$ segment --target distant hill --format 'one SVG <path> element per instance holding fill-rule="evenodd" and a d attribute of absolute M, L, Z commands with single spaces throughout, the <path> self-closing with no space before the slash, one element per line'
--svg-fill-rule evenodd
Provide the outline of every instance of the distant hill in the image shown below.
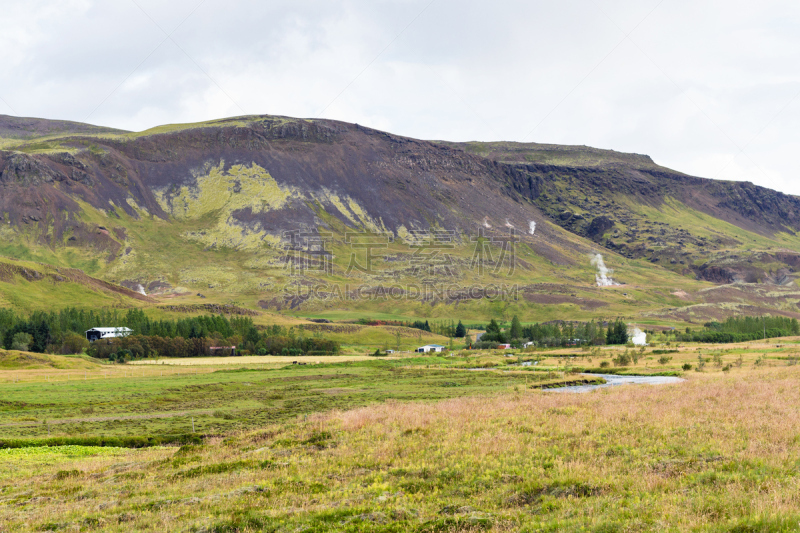
<path fill-rule="evenodd" d="M 35 118 L 0 115 L 0 138 L 14 140 L 31 140 L 43 137 L 74 134 L 126 133 L 125 131 L 116 129 L 97 126 L 77 122 L 58 120 L 51 120 Z"/>
<path fill-rule="evenodd" d="M 195 294 L 288 312 L 338 316 L 453 316 L 448 307 L 458 306 L 463 316 L 481 317 L 519 312 L 533 318 L 608 316 L 614 314 L 691 321 L 737 312 L 737 304 L 795 314 L 800 298 L 792 299 L 795 271 L 800 265 L 800 199 L 747 183 L 717 181 L 689 176 L 654 164 L 648 156 L 586 147 L 511 143 L 457 143 L 417 140 L 338 121 L 268 116 L 245 116 L 194 124 L 170 125 L 132 133 L 67 122 L 0 117 L 0 235 L 0 255 L 79 269 L 97 278 L 158 294 Z M 502 305 L 467 292 L 435 294 L 427 303 L 380 300 L 381 287 L 427 280 L 434 285 L 483 286 L 507 282 L 523 288 L 521 297 Z M 431 229 L 449 234 L 448 263 L 419 269 L 420 248 L 409 245 Z M 331 235 L 325 253 L 312 261 L 329 264 L 328 272 L 298 267 L 296 236 L 319 231 Z M 352 241 L 354 230 L 388 235 L 370 273 L 353 268 L 353 258 L 366 252 Z M 333 284 L 327 291 L 354 291 L 353 286 L 368 286 L 373 297 L 329 299 L 303 294 L 297 288 Z M 590 258 L 601 252 L 623 286 L 597 287 Z M 519 241 L 515 268 L 500 274 L 502 242 L 513 228 Z M 483 237 L 494 249 L 489 270 L 474 269 Z M 727 299 L 709 296 L 716 283 L 749 285 Z"/>

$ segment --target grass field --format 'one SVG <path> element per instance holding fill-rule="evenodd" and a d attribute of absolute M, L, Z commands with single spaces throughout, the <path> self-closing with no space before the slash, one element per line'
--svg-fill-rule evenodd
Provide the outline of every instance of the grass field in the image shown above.
<path fill-rule="evenodd" d="M 11 439 L 75 438 L 193 434 L 201 438 L 202 444 L 134 449 L 74 445 L 0 450 L 0 531 L 382 531 L 386 532 L 509 531 L 796 531 L 800 525 L 800 388 L 800 367 L 792 359 L 799 339 L 781 339 L 768 343 L 674 347 L 662 365 L 649 348 L 635 365 L 603 367 L 607 371 L 638 373 L 678 372 L 686 380 L 675 385 L 614 387 L 583 394 L 553 394 L 536 386 L 573 380 L 575 368 L 601 370 L 600 364 L 626 349 L 609 347 L 600 351 L 552 350 L 521 353 L 457 353 L 452 357 L 375 358 L 301 366 L 272 361 L 267 364 L 218 365 L 96 365 L 108 377 L 75 379 L 75 369 L 20 369 L 19 373 L 50 372 L 50 379 L 0 383 L 0 442 Z M 699 352 L 707 361 L 700 370 L 680 371 L 685 362 L 697 364 Z"/>
<path fill-rule="evenodd" d="M 31 438 L 51 436 L 105 436 L 178 434 L 191 432 L 193 417 L 195 430 L 201 434 L 221 435 L 232 431 L 258 427 L 273 422 L 333 409 L 345 409 L 390 400 L 435 400 L 466 395 L 502 392 L 514 386 L 555 377 L 548 372 L 532 378 L 523 374 L 479 373 L 456 367 L 455 362 L 439 357 L 374 360 L 316 364 L 316 357 L 307 357 L 308 365 L 280 364 L 265 368 L 220 366 L 167 367 L 165 372 L 160 365 L 109 365 L 106 372 L 67 374 L 68 380 L 55 373 L 3 385 L 3 403 L 0 412 L 0 438 Z"/>

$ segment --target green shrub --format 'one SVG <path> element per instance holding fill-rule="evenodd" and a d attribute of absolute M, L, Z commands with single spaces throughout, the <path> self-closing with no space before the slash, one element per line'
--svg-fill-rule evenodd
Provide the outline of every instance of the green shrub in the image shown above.
<path fill-rule="evenodd" d="M 55 479 L 60 480 L 76 477 L 80 477 L 83 473 L 82 471 L 75 469 L 71 470 L 60 470 L 55 474 Z"/>
<path fill-rule="evenodd" d="M 89 348 L 90 343 L 84 336 L 76 333 L 69 332 L 69 333 L 64 334 L 60 349 L 61 354 L 80 354 Z"/>
<path fill-rule="evenodd" d="M 28 333 L 20 332 L 13 335 L 11 345 L 11 350 L 28 351 L 29 348 L 33 341 L 33 337 Z"/>
<path fill-rule="evenodd" d="M 204 449 L 203 445 L 193 444 L 184 444 L 175 452 L 174 456 L 182 456 L 194 454 L 202 452 Z"/>
<path fill-rule="evenodd" d="M 615 366 L 627 366 L 632 362 L 631 356 L 627 353 L 623 353 L 616 355 L 618 356 L 612 359 Z"/>
<path fill-rule="evenodd" d="M 479 350 L 493 349 L 497 349 L 499 343 L 492 341 L 480 341 L 473 343 L 473 348 Z"/>

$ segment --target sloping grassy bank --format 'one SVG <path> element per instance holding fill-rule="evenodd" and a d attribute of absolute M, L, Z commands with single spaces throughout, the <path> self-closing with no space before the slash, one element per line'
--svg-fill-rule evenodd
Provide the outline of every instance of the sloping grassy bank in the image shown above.
<path fill-rule="evenodd" d="M 684 372 L 677 370 L 659 370 L 648 368 L 631 368 L 627 367 L 617 368 L 604 368 L 594 367 L 590 368 L 572 367 L 570 371 L 588 374 L 605 374 L 625 376 L 652 376 L 675 377 L 680 377 L 684 375 Z"/>
<path fill-rule="evenodd" d="M 534 389 L 550 389 L 559 388 L 582 385 L 598 385 L 605 384 L 606 380 L 601 377 L 584 377 L 572 376 L 559 380 L 547 381 L 530 385 L 529 388 Z"/>
<path fill-rule="evenodd" d="M 84 355 L 70 356 L 56 355 L 0 349 L 0 370 L 20 370 L 43 369 L 96 369 L 101 368 L 101 362 Z"/>

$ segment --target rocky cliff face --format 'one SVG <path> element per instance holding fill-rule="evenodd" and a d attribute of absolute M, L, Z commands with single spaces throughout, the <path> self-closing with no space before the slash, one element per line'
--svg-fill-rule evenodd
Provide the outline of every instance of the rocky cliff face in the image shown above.
<path fill-rule="evenodd" d="M 754 252 L 740 253 L 742 247 L 753 248 L 738 230 L 756 234 L 753 240 L 769 247 L 777 244 L 766 241 L 793 237 L 800 226 L 800 198 L 744 182 L 719 181 L 689 176 L 654 164 L 648 157 L 584 147 L 510 143 L 445 143 L 449 146 L 460 148 L 524 170 L 538 185 L 539 194 L 531 199 L 552 222 L 571 232 L 594 241 L 619 254 L 633 258 L 643 258 L 684 274 L 719 283 L 763 281 L 784 283 L 793 277 L 796 253 L 772 255 L 768 261 Z"/>

